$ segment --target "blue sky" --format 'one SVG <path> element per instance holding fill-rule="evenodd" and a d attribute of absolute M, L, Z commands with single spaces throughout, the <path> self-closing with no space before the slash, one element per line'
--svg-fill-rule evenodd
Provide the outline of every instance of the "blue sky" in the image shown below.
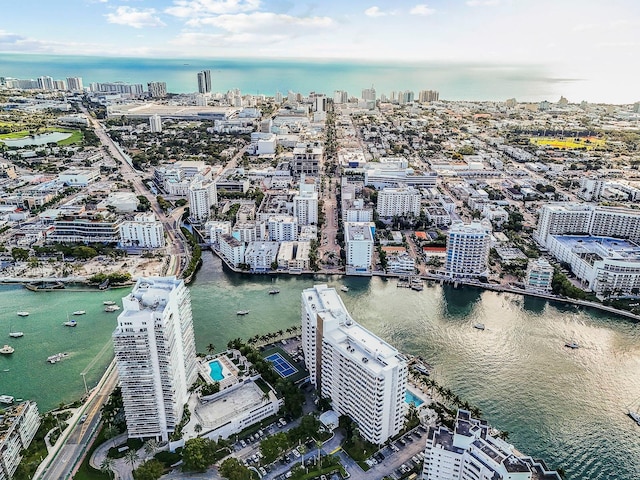
<path fill-rule="evenodd" d="M 411 60 L 482 61 L 513 63 L 595 63 L 638 62 L 634 55 L 640 45 L 640 3 L 635 0 L 582 1 L 568 0 L 503 0 L 405 1 L 317 0 L 311 2 L 283 0 L 66 0 L 62 2 L 3 2 L 0 19 L 0 52 L 9 52 L 168 57 L 277 57 L 383 59 Z"/>

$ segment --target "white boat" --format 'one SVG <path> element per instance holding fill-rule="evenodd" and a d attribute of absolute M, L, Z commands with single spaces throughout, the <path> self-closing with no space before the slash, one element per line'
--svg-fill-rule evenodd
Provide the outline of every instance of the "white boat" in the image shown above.
<path fill-rule="evenodd" d="M 482 323 L 477 323 L 473 325 L 474 327 L 475 328 L 479 330 L 485 330 L 485 325 Z"/>
<path fill-rule="evenodd" d="M 107 305 L 104 309 L 105 312 L 114 312 L 120 309 L 121 308 L 117 305 L 113 304 L 111 305 Z"/>
<path fill-rule="evenodd" d="M 268 293 L 271 295 L 279 294 L 280 292 L 280 290 L 278 289 L 271 289 Z"/>
<path fill-rule="evenodd" d="M 628 412 L 628 416 L 631 418 L 640 426 L 640 414 L 637 412 L 630 410 Z"/>
<path fill-rule="evenodd" d="M 69 320 L 65 322 L 64 321 L 63 325 L 69 327 L 75 327 L 77 326 L 77 322 L 74 320 Z"/>
<path fill-rule="evenodd" d="M 18 338 L 24 336 L 24 333 L 20 331 L 15 331 L 17 332 L 10 332 L 9 335 L 12 338 Z"/>
<path fill-rule="evenodd" d="M 17 315 L 23 317 L 29 316 L 29 312 L 25 311 L 19 311 L 18 310 Z"/>
<path fill-rule="evenodd" d="M 103 305 L 114 305 L 117 303 L 114 301 L 103 301 Z"/>
<path fill-rule="evenodd" d="M 14 401 L 14 397 L 9 395 L 0 395 L 0 403 L 8 404 L 12 404 Z"/>
<path fill-rule="evenodd" d="M 54 364 L 68 356 L 68 353 L 62 353 L 62 352 L 50 356 L 47 358 L 47 362 Z"/>
<path fill-rule="evenodd" d="M 12 347 L 6 344 L 1 348 L 0 349 L 0 354 L 7 355 L 14 353 L 15 349 Z"/>
<path fill-rule="evenodd" d="M 235 313 L 238 315 L 247 315 L 249 312 L 249 310 L 240 310 Z"/>
<path fill-rule="evenodd" d="M 340 287 L 341 291 L 346 292 L 350 291 L 349 290 L 349 287 L 345 285 L 343 285 Z"/>
<path fill-rule="evenodd" d="M 79 311 L 75 311 L 74 310 L 73 315 L 82 315 L 86 314 L 86 311 L 84 310 L 77 310 Z"/>

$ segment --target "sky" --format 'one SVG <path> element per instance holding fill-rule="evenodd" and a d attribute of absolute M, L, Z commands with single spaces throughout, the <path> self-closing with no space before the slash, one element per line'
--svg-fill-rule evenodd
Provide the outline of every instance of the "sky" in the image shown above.
<path fill-rule="evenodd" d="M 172 58 L 216 58 L 227 57 L 328 59 L 467 62 L 544 65 L 563 78 L 598 78 L 602 88 L 616 88 L 616 84 L 636 82 L 640 68 L 637 55 L 640 50 L 640 0 L 442 0 L 394 0 L 69 0 L 54 2 L 40 0 L 36 2 L 3 2 L 0 17 L 0 52 Z"/>

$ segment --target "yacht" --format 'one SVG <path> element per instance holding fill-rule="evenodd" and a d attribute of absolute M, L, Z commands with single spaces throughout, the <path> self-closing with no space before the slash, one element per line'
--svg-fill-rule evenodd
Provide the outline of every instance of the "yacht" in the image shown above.
<path fill-rule="evenodd" d="M 9 355 L 14 353 L 15 349 L 12 347 L 6 344 L 1 348 L 0 349 L 0 354 L 5 355 Z"/>
<path fill-rule="evenodd" d="M 17 332 L 10 332 L 9 335 L 12 338 L 18 338 L 24 336 L 24 333 L 20 331 L 15 331 Z"/>
<path fill-rule="evenodd" d="M 479 330 L 485 330 L 485 325 L 482 323 L 477 323 L 473 325 L 473 327 Z"/>
<path fill-rule="evenodd" d="M 271 289 L 269 292 L 270 296 L 271 295 L 279 294 L 280 292 L 280 290 L 278 289 Z"/>
<path fill-rule="evenodd" d="M 75 327 L 77 326 L 77 322 L 74 320 L 69 320 L 65 322 L 64 321 L 63 325 L 69 327 Z"/>
<path fill-rule="evenodd" d="M 115 301 L 111 301 L 107 300 L 109 301 L 103 301 L 103 305 L 112 306 L 110 305 L 115 305 L 116 303 Z"/>
<path fill-rule="evenodd" d="M 79 311 L 75 311 L 74 310 L 73 315 L 82 315 L 86 314 L 86 311 L 84 310 L 77 310 Z"/>
<path fill-rule="evenodd" d="M 240 310 L 235 313 L 238 315 L 247 315 L 249 312 L 249 310 Z"/>
<path fill-rule="evenodd" d="M 105 312 L 114 312 L 120 309 L 121 308 L 117 305 L 113 304 L 111 305 L 107 305 L 104 309 Z"/>
<path fill-rule="evenodd" d="M 9 404 L 13 404 L 14 400 L 14 397 L 9 395 L 0 395 L 0 403 Z"/>
<path fill-rule="evenodd" d="M 50 356 L 47 358 L 47 362 L 54 364 L 68 356 L 68 353 L 62 353 L 62 352 Z"/>
<path fill-rule="evenodd" d="M 567 342 L 565 343 L 565 347 L 572 348 L 570 349 L 575 349 L 579 348 L 579 344 L 575 341 L 573 340 L 569 342 Z"/>
<path fill-rule="evenodd" d="M 19 311 L 18 310 L 17 315 L 23 317 L 29 316 L 29 312 L 25 311 Z"/>
<path fill-rule="evenodd" d="M 628 412 L 628 416 L 631 418 L 640 426 L 640 414 L 637 412 L 630 410 Z"/>
<path fill-rule="evenodd" d="M 349 287 L 345 285 L 343 285 L 340 287 L 341 291 L 346 292 L 350 291 L 349 290 Z"/>

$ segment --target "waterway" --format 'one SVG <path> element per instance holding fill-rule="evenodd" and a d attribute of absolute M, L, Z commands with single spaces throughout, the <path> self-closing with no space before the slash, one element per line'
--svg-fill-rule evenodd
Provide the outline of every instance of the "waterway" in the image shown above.
<path fill-rule="evenodd" d="M 191 288 L 197 351 L 205 352 L 210 342 L 220 351 L 230 339 L 275 331 L 299 324 L 301 291 L 318 283 L 349 286 L 349 292 L 339 292 L 353 318 L 406 353 L 421 355 L 433 367 L 436 380 L 482 409 L 483 415 L 491 424 L 510 433 L 510 441 L 521 451 L 544 459 L 552 467 L 565 467 L 569 479 L 603 479 L 637 480 L 640 476 L 640 429 L 625 415 L 626 407 L 633 404 L 640 409 L 640 325 L 625 319 L 546 301 L 471 288 L 458 289 L 433 283 L 421 292 L 396 287 L 396 280 L 318 276 L 246 276 L 225 271 L 218 260 L 204 253 L 204 265 Z M 102 313 L 102 300 L 117 300 L 129 290 L 83 293 L 64 292 L 33 293 L 16 287 L 0 287 L 0 329 L 8 329 L 8 318 L 20 323 L 26 337 L 6 340 L 17 348 L 12 358 L 0 358 L 0 392 L 37 400 L 43 411 L 84 392 L 81 375 L 96 354 L 104 352 L 86 374 L 88 386 L 94 385 L 111 358 L 110 337 L 117 314 Z M 61 327 L 67 311 L 88 310 L 75 329 Z M 72 356 L 56 365 L 45 364 L 45 357 L 58 351 L 70 351 Z M 572 338 L 582 346 L 576 350 L 567 349 L 563 344 Z M 14 313 L 19 310 L 32 311 L 30 316 L 20 320 Z M 487 325 L 483 332 L 472 327 L 477 321 Z M 249 310 L 249 315 L 237 316 L 237 310 Z M 267 294 L 275 286 L 281 291 L 276 295 Z"/>

